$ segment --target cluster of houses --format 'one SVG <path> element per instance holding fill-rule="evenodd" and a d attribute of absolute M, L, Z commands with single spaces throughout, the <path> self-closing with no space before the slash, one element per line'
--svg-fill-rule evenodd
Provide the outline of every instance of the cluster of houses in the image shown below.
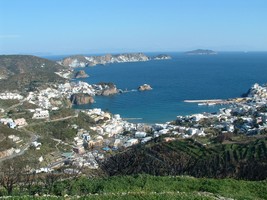
<path fill-rule="evenodd" d="M 58 106 L 60 106 L 61 102 L 60 100 L 64 97 L 68 99 L 70 98 L 72 94 L 82 93 L 87 94 L 91 96 L 99 95 L 103 94 L 103 91 L 107 90 L 108 86 L 108 85 L 95 84 L 91 85 L 87 83 L 82 81 L 77 81 L 79 82 L 67 82 L 63 84 L 54 85 L 53 88 L 49 87 L 45 89 L 33 92 L 29 92 L 27 97 L 24 99 L 26 100 L 30 103 L 34 104 L 41 108 L 45 109 L 54 110 L 58 109 Z M 53 99 L 53 103 L 51 103 L 51 99 Z M 60 105 L 55 105 L 55 104 L 59 104 Z"/>
<path fill-rule="evenodd" d="M 12 148 L 5 150 L 0 152 L 0 159 L 10 156 L 13 154 L 18 153 L 22 150 L 18 149 L 16 149 L 12 147 Z"/>
<path fill-rule="evenodd" d="M 12 147 L 10 148 L 0 152 L 0 159 L 3 158 L 10 156 L 13 154 L 17 154 L 21 152 L 21 149 L 20 148 L 16 148 Z M 10 136 L 6 137 L 14 143 L 17 144 L 21 144 L 23 141 L 20 137 L 12 134 L 13 135 L 8 135 Z"/>
<path fill-rule="evenodd" d="M 0 123 L 1 123 L 8 126 L 8 127 L 13 129 L 17 127 L 19 128 L 27 125 L 27 123 L 25 119 L 26 118 L 22 118 L 14 119 L 14 120 L 11 118 L 0 118 Z"/>
<path fill-rule="evenodd" d="M 30 109 L 30 112 L 34 113 L 33 114 L 32 118 L 35 119 L 48 119 L 49 117 L 49 112 L 48 110 L 44 110 L 41 108 L 37 108 L 35 109 Z"/>
<path fill-rule="evenodd" d="M 135 129 L 136 125 L 132 123 L 130 123 L 122 119 L 119 114 L 111 115 L 110 113 L 102 111 L 101 109 L 91 109 L 87 110 L 81 111 L 88 115 L 96 122 L 102 121 L 104 123 L 99 123 L 95 126 L 91 127 L 92 130 L 96 131 L 99 135 L 103 136 L 105 135 L 109 137 L 111 137 L 115 135 L 123 133 L 125 131 L 131 131 Z"/>
<path fill-rule="evenodd" d="M 18 100 L 22 100 L 23 98 L 23 96 L 17 93 L 5 92 L 4 93 L 0 93 L 0 99 L 5 100 L 14 99 Z"/>

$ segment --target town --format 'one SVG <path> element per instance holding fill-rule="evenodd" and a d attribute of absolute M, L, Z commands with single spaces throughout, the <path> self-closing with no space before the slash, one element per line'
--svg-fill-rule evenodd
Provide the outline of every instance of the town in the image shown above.
<path fill-rule="evenodd" d="M 196 140 L 207 137 L 212 137 L 219 134 L 230 134 L 237 133 L 245 135 L 259 135 L 266 132 L 267 128 L 267 106 L 266 108 L 267 87 L 254 84 L 249 91 L 246 97 L 233 102 L 225 108 L 220 109 L 218 113 L 204 113 L 185 116 L 177 116 L 176 120 L 162 124 L 154 124 L 132 123 L 121 118 L 119 114 L 113 114 L 105 112 L 100 109 L 79 110 L 73 111 L 71 115 L 53 119 L 51 117 L 51 113 L 56 112 L 60 112 L 65 106 L 62 102 L 63 98 L 70 99 L 75 93 L 87 94 L 91 96 L 100 95 L 106 90 L 110 89 L 110 85 L 91 85 L 80 80 L 79 82 L 69 82 L 52 86 L 35 92 L 29 92 L 27 96 L 23 96 L 18 93 L 6 92 L 0 94 L 0 100 L 17 100 L 16 104 L 11 106 L 13 109 L 24 104 L 26 102 L 35 108 L 28 108 L 28 118 L 14 116 L 10 115 L 9 108 L 1 108 L 1 116 L 0 123 L 7 128 L 17 131 L 18 135 L 12 134 L 5 136 L 1 141 L 7 140 L 11 143 L 15 144 L 11 148 L 5 149 L 0 152 L 0 161 L 15 157 L 21 155 L 29 149 L 37 152 L 43 149 L 42 134 L 27 128 L 41 124 L 48 124 L 54 122 L 63 121 L 72 118 L 77 118 L 81 114 L 90 118 L 90 126 L 82 127 L 74 123 L 68 124 L 68 128 L 76 134 L 66 140 L 59 138 L 51 138 L 56 144 L 52 152 L 48 154 L 40 153 L 38 159 L 41 164 L 39 169 L 35 169 L 37 173 L 46 172 L 50 172 L 63 166 L 70 163 L 75 166 L 80 167 L 85 167 L 91 169 L 97 169 L 101 161 L 112 154 L 138 144 L 143 145 L 156 138 L 162 136 L 166 142 L 176 140 L 187 138 L 193 138 Z M 23 138 L 19 135 L 20 131 L 28 132 L 29 136 Z M 209 145 L 207 142 L 202 145 Z M 50 162 L 43 162 L 48 159 Z M 12 117 L 3 117 L 8 115 Z M 65 146 L 60 148 L 57 146 Z M 53 154 L 53 158 L 49 157 Z"/>

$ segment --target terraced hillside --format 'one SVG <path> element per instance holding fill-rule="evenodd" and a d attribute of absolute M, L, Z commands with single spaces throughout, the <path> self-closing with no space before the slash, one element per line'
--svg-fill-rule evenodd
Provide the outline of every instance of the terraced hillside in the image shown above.
<path fill-rule="evenodd" d="M 158 141 L 160 142 L 153 142 L 145 146 L 139 145 L 109 158 L 104 164 L 103 168 L 107 171 L 109 175 L 126 175 L 144 173 L 155 175 L 191 175 L 195 177 L 205 177 L 220 178 L 229 177 L 241 179 L 256 180 L 264 180 L 267 176 L 267 154 L 266 147 L 267 139 L 263 138 L 246 143 L 220 144 L 212 144 L 208 146 L 205 146 L 191 139 L 168 142 Z"/>

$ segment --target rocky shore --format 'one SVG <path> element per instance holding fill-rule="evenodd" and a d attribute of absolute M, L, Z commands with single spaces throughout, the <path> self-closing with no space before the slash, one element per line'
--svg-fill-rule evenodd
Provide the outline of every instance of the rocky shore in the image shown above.
<path fill-rule="evenodd" d="M 87 74 L 86 73 L 84 70 L 80 70 L 76 72 L 74 76 L 74 78 L 86 78 L 90 76 Z"/>
<path fill-rule="evenodd" d="M 99 93 L 96 94 L 100 95 L 107 96 L 113 95 L 118 93 L 119 91 L 116 86 L 116 85 L 112 83 L 107 83 L 103 82 L 98 84 L 98 89 Z"/>
<path fill-rule="evenodd" d="M 78 93 L 76 94 L 72 94 L 70 98 L 71 103 L 76 105 L 89 104 L 94 103 L 94 101 L 93 97 L 88 94 L 84 93 Z"/>

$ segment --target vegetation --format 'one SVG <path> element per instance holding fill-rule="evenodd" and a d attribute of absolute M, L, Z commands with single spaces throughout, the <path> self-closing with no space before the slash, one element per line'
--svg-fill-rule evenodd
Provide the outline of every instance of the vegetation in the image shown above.
<path fill-rule="evenodd" d="M 8 138 L 9 135 L 13 135 L 18 136 L 22 139 L 26 140 L 25 141 L 29 139 L 29 134 L 23 131 L 18 131 L 14 129 L 8 128 L 7 125 L 0 124 L 0 151 L 3 151 L 8 149 L 12 147 L 16 148 L 17 146 L 21 145 L 21 143 L 17 144 L 16 143 L 11 141 L 12 140 Z"/>
<path fill-rule="evenodd" d="M 19 55 L 0 55 L 0 75 L 6 79 L 0 79 L 0 83 L 1 87 L 0 90 L 2 91 L 9 90 L 30 91 L 47 84 L 52 83 L 64 82 L 64 79 L 53 73 L 65 68 L 53 61 L 49 61 L 49 60 L 33 56 Z"/>
<path fill-rule="evenodd" d="M 143 145 L 138 145 L 114 156 L 109 158 L 103 165 L 104 170 L 111 175 L 129 175 L 133 174 L 146 173 L 154 175 L 190 175 L 196 177 L 224 178 L 229 177 L 252 180 L 262 180 L 267 178 L 267 149 L 266 151 L 267 138 L 261 138 L 242 143 L 242 142 L 211 143 L 208 145 L 204 145 L 198 142 L 193 139 L 179 140 L 168 142 L 163 142 L 163 137 L 162 139 L 158 139 L 145 146 Z"/>
<path fill-rule="evenodd" d="M 54 177 L 51 187 L 45 187 L 46 183 L 40 184 L 36 184 L 28 188 L 30 192 L 25 188 L 20 190 L 16 187 L 14 187 L 12 193 L 14 196 L 19 195 L 42 195 L 46 194 L 53 195 L 51 199 L 58 197 L 64 197 L 68 196 L 72 197 L 79 196 L 83 199 L 178 199 L 218 199 L 219 197 L 239 199 L 267 199 L 267 193 L 266 189 L 267 185 L 267 181 L 248 181 L 229 179 L 215 179 L 168 176 L 163 176 L 163 177 L 140 174 L 133 176 L 118 176 L 103 178 L 89 179 L 85 177 L 76 178 L 76 179 L 60 181 L 57 177 Z M 2 195 L 6 194 L 6 190 L 2 188 Z M 14 199 L 19 199 L 24 197 L 18 197 Z M 52 180 L 50 176 L 49 180 Z"/>
<path fill-rule="evenodd" d="M 1 98 L 0 103 L 0 108 L 6 109 L 10 107 L 19 103 L 19 100 L 13 99 L 15 100 L 9 100 L 11 99 L 7 100 L 2 100 Z"/>
<path fill-rule="evenodd" d="M 52 120 L 64 118 L 68 117 L 73 116 L 75 115 L 75 111 L 73 109 L 69 108 L 62 108 L 62 109 L 54 111 L 51 111 L 50 114 L 50 119 Z"/>
<path fill-rule="evenodd" d="M 37 132 L 42 137 L 51 137 L 65 141 L 73 141 L 73 137 L 75 137 L 77 132 L 77 130 L 71 127 L 71 124 L 75 124 L 80 128 L 84 128 L 85 130 L 89 130 L 92 136 L 96 133 L 92 130 L 90 130 L 90 127 L 96 123 L 87 115 L 81 112 L 80 111 L 76 118 L 74 111 L 70 109 L 64 109 L 63 112 L 59 112 L 55 111 L 52 114 L 52 119 L 60 119 L 60 117 L 66 117 L 73 116 L 67 119 L 55 121 L 50 121 L 33 124 L 33 125 L 28 127 L 29 130 L 33 132 Z"/>

